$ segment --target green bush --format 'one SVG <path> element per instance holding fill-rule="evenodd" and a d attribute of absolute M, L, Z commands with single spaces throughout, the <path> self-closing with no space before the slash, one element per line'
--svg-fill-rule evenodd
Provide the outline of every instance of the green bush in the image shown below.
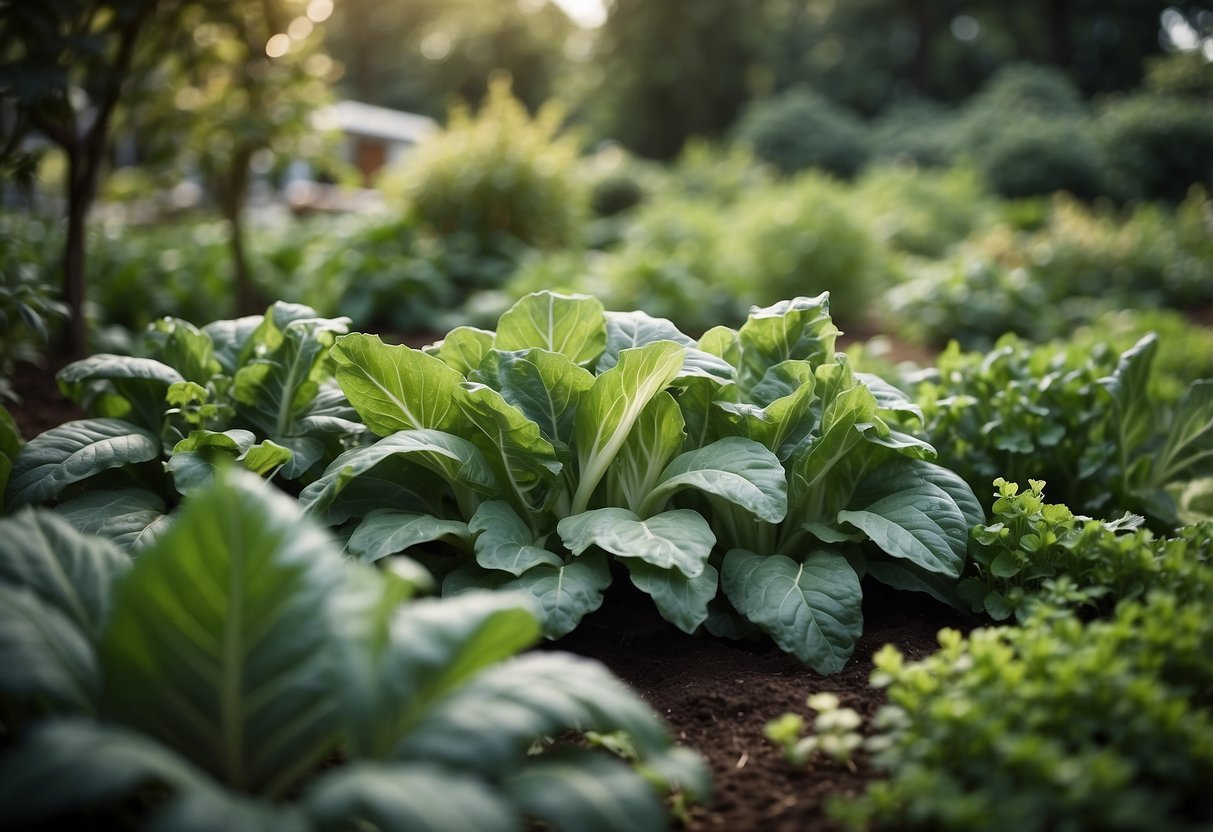
<path fill-rule="evenodd" d="M 842 177 L 852 177 L 865 165 L 870 154 L 869 138 L 865 127 L 855 116 L 822 96 L 807 89 L 794 89 L 751 104 L 743 114 L 734 130 L 735 139 L 749 146 L 759 158 L 772 164 L 786 174 L 810 168 L 819 168 Z"/>
<path fill-rule="evenodd" d="M 940 830 L 1159 830 L 1195 832 L 1213 824 L 1213 620 L 1206 600 L 1185 604 L 1161 593 L 1141 603 L 1123 603 L 1112 619 L 1084 625 L 1071 616 L 1034 619 L 1028 626 L 974 630 L 967 639 L 952 629 L 940 632 L 941 650 L 923 661 L 911 662 L 890 645 L 875 656 L 874 685 L 887 687 L 889 705 L 878 714 L 875 764 L 889 774 L 856 802 L 834 808 L 855 829 Z"/>
<path fill-rule="evenodd" d="M 731 205 L 755 189 L 769 185 L 775 180 L 774 169 L 761 161 L 746 147 L 739 145 L 718 146 L 701 140 L 691 140 L 687 144 L 664 180 L 663 195 L 722 205 Z"/>
<path fill-rule="evenodd" d="M 1097 145 L 1089 136 L 1086 123 L 1073 119 L 1052 119 L 1034 117 L 1008 122 L 976 152 L 978 163 L 991 188 L 1006 198 L 1017 198 L 1063 191 L 1084 198 L 1094 197 L 1103 192 L 1104 186 Z"/>
<path fill-rule="evenodd" d="M 727 226 L 728 231 L 720 244 L 736 254 L 736 265 L 730 273 L 734 293 L 750 304 L 767 305 L 781 298 L 830 292 L 830 309 L 835 318 L 847 324 L 865 321 L 871 313 L 874 297 L 886 281 L 889 268 L 885 251 L 851 203 L 847 192 L 834 181 L 813 173 L 804 174 L 786 184 L 757 191 L 737 207 Z"/>
<path fill-rule="evenodd" d="M 1159 199 L 1177 202 L 1183 199 L 1193 184 L 1213 188 L 1213 107 L 1206 103 L 1191 99 L 1142 94 L 1115 100 L 1104 108 L 1096 122 L 1097 133 L 1107 165 L 1113 193 L 1126 200 Z"/>
<path fill-rule="evenodd" d="M 908 161 L 921 166 L 934 167 L 951 165 L 957 155 L 962 137 L 962 121 L 956 111 L 944 105 L 928 99 L 912 99 L 889 106 L 872 124 L 873 157 L 877 159 L 897 161 Z"/>
<path fill-rule="evenodd" d="M 749 299 L 740 294 L 729 265 L 735 249 L 748 246 L 748 241 L 732 227 L 730 210 L 682 197 L 669 197 L 654 200 L 638 210 L 619 247 L 600 263 L 604 303 L 611 309 L 640 309 L 653 316 L 668 318 L 685 331 L 702 332 L 718 324 L 735 325 L 744 319 Z"/>
<path fill-rule="evenodd" d="M 1177 403 L 1155 399 L 1150 392 L 1159 340 L 1151 334 L 1120 354 L 1099 342 L 1031 347 L 1013 336 L 1005 336 L 991 353 L 962 353 L 954 343 L 939 356 L 937 368 L 923 377 L 914 395 L 923 412 L 926 436 L 938 450 L 940 463 L 956 471 L 977 489 L 1001 475 L 1016 483 L 1042 479 L 1072 510 L 1095 516 L 1111 516 L 1124 511 L 1145 515 L 1157 529 L 1173 528 L 1178 522 L 1177 494 L 1188 482 L 1213 475 L 1213 378 L 1191 383 Z"/>
<path fill-rule="evenodd" d="M 1086 105 L 1074 84 L 1064 73 L 1056 69 L 1040 65 L 1018 64 L 1004 67 L 988 81 L 978 93 L 965 103 L 961 116 L 964 122 L 965 146 L 971 152 L 993 139 L 1007 127 L 1027 118 L 1037 117 L 1053 121 L 1082 119 L 1087 113 Z"/>
<path fill-rule="evenodd" d="M 564 117 L 559 109 L 546 105 L 533 119 L 522 104 L 511 95 L 508 81 L 493 82 L 478 114 L 473 116 L 466 107 L 455 107 L 445 128 L 406 156 L 394 187 L 403 190 L 409 208 L 417 218 L 443 236 L 465 231 L 486 248 L 500 247 L 503 236 L 537 247 L 561 247 L 579 242 L 586 213 L 586 189 L 577 174 L 579 141 L 569 134 L 559 135 Z"/>
<path fill-rule="evenodd" d="M 1157 538 L 1149 531 L 1138 528 L 1141 518 L 1128 515 L 1110 522 L 1075 516 L 1066 505 L 1044 503 L 1044 482 L 1033 479 L 1022 493 L 1017 484 L 998 477 L 990 524 L 974 528 L 969 549 L 970 561 L 957 590 L 974 611 L 1001 621 L 1013 616 L 1021 623 L 1043 607 L 1053 611 L 1071 610 L 1086 615 L 1110 612 L 1118 602 L 1143 596 L 1149 590 L 1165 590 L 1191 601 L 1213 596 L 1213 524 L 1192 527 L 1176 538 Z"/>
<path fill-rule="evenodd" d="M 957 167 L 946 170 L 923 170 L 911 165 L 884 165 L 868 169 L 858 181 L 853 194 L 857 212 L 879 237 L 898 250 L 926 257 L 939 257 L 953 245 L 994 221 L 996 214 L 994 201 L 984 186 L 979 175 L 971 168 Z"/>
<path fill-rule="evenodd" d="M 48 344 L 54 327 L 68 315 L 67 307 L 57 299 L 59 291 L 55 283 L 58 234 L 52 231 L 50 224 L 13 215 L 0 215 L 0 399 L 17 400 L 17 394 L 11 388 L 10 379 L 18 362 L 38 364 Z"/>
<path fill-rule="evenodd" d="M 1144 87 L 1153 94 L 1201 99 L 1213 102 L 1213 64 L 1201 52 L 1173 52 L 1168 54 L 1147 59 Z"/>

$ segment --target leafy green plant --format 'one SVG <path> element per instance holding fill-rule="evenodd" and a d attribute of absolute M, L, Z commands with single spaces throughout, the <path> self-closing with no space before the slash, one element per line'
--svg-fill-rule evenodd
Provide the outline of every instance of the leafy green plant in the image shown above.
<path fill-rule="evenodd" d="M 1188 481 L 1209 475 L 1213 461 L 1213 380 L 1194 381 L 1175 405 L 1152 399 L 1149 389 L 1158 340 L 1151 334 L 1118 356 L 1112 350 L 1050 346 L 1034 348 L 1011 336 L 1004 337 L 990 354 L 961 352 L 954 344 L 939 356 L 938 365 L 917 388 L 916 399 L 925 414 L 926 434 L 938 447 L 941 461 L 972 483 L 992 481 L 998 475 L 1016 483 L 1036 479 L 1047 481 L 1062 501 L 1076 511 L 1103 516 L 1125 511 L 1144 515 L 1161 529 L 1178 525 L 1173 491 Z"/>
<path fill-rule="evenodd" d="M 522 598 L 501 593 L 405 603 L 413 587 L 399 576 L 342 561 L 337 545 L 302 515 L 296 502 L 243 473 L 225 476 L 193 496 L 162 537 L 133 562 L 106 541 L 80 535 L 50 512 L 25 511 L 0 523 L 13 546 L 0 569 L 0 643 L 7 660 L 0 672 L 4 727 L 13 739 L 0 756 L 0 818 L 6 825 L 70 823 L 87 813 L 94 819 L 120 816 L 132 826 L 156 828 L 345 829 L 356 827 L 439 829 L 513 829 L 526 817 L 560 829 L 662 829 L 666 823 L 659 788 L 706 796 L 706 771 L 699 757 L 672 745 L 659 718 L 598 664 L 557 652 L 513 657 L 539 637 L 538 623 Z M 625 733 L 638 758 L 636 767 L 552 737 L 581 730 Z"/>
<path fill-rule="evenodd" d="M 1120 605 L 1112 619 L 1083 624 L 1071 616 L 1033 618 L 1026 626 L 977 629 L 967 639 L 951 629 L 940 632 L 940 651 L 923 660 L 911 662 L 890 645 L 876 654 L 872 684 L 887 688 L 889 706 L 877 715 L 874 763 L 888 774 L 856 802 L 836 804 L 832 812 L 857 829 L 939 830 L 1160 829 L 1193 832 L 1213 824 L 1213 802 L 1207 788 L 1213 774 L 1213 624 L 1206 598 L 1182 603 L 1164 593 Z"/>
<path fill-rule="evenodd" d="M 64 392 L 83 405 L 91 417 L 52 428 L 29 442 L 14 461 L 5 499 L 9 511 L 26 504 L 58 501 L 59 511 L 80 529 L 117 540 L 125 547 L 138 545 L 161 528 L 169 502 L 208 483 L 217 467 L 234 462 L 261 475 L 307 481 L 364 431 L 332 379 L 328 350 L 337 335 L 346 332 L 347 320 L 317 318 L 311 308 L 278 302 L 265 315 L 213 322 L 201 330 L 184 321 L 166 318 L 150 327 L 146 335 L 147 356 L 96 355 L 66 366 L 57 377 Z"/>
<path fill-rule="evenodd" d="M 1184 199 L 1191 185 L 1213 188 L 1213 128 L 1210 105 L 1198 100 L 1152 94 L 1141 94 L 1111 101 L 1100 113 L 1095 126 L 1116 195 L 1128 200 L 1159 199 L 1177 202 Z"/>
<path fill-rule="evenodd" d="M 793 89 L 751 104 L 742 115 L 734 129 L 734 138 L 751 149 L 758 158 L 773 165 L 786 174 L 812 168 L 818 168 L 843 177 L 852 177 L 865 165 L 870 154 L 870 141 L 864 126 L 855 116 L 823 96 L 807 89 Z"/>
<path fill-rule="evenodd" d="M 50 331 L 54 324 L 67 318 L 67 307 L 58 298 L 58 290 L 51 285 L 48 272 L 53 254 L 34 236 L 46 237 L 46 226 L 33 221 L 24 221 L 12 216 L 0 216 L 0 399 L 16 399 L 9 381 L 18 362 L 38 364 L 49 341 Z"/>
<path fill-rule="evenodd" d="M 607 314 L 594 298 L 536 292 L 503 314 L 495 331 L 459 328 L 425 351 L 383 344 L 376 336 L 353 334 L 339 338 L 332 350 L 338 383 L 379 442 L 346 452 L 300 494 L 311 515 L 348 533 L 348 551 L 365 561 L 400 552 L 416 555 L 443 576 L 444 595 L 480 587 L 526 591 L 537 600 L 548 637 L 563 636 L 599 605 L 611 578 L 609 557 L 618 558 L 636 586 L 652 597 L 662 615 L 681 629 L 740 635 L 757 626 L 784 648 L 824 673 L 842 668 L 862 628 L 860 572 L 900 587 L 941 593 L 961 571 L 968 529 L 984 517 L 974 495 L 955 474 L 926 462 L 934 450 L 897 426 L 918 414 L 906 396 L 878 378 L 855 373 L 838 352 L 826 294 L 754 309 L 739 331 L 717 326 L 696 343 L 667 321 L 636 312 Z"/>
<path fill-rule="evenodd" d="M 6 489 L 14 461 L 18 456 L 24 443 L 15 421 L 7 409 L 0 405 L 0 495 Z M 4 507 L 0 505 L 0 516 L 3 516 Z"/>
<path fill-rule="evenodd" d="M 807 173 L 779 186 L 752 192 L 733 212 L 728 224 L 734 231 L 725 237 L 728 251 L 734 252 L 730 279 L 734 294 L 751 303 L 765 306 L 784 298 L 829 290 L 833 316 L 847 323 L 864 321 L 890 271 L 884 249 L 839 184 L 818 174 Z"/>
<path fill-rule="evenodd" d="M 817 756 L 828 758 L 836 765 L 856 770 L 852 757 L 864 744 L 863 736 L 856 730 L 863 724 L 860 715 L 852 709 L 841 707 L 839 698 L 833 693 L 824 692 L 809 696 L 805 704 L 816 713 L 810 733 L 804 736 L 805 722 L 798 714 L 789 712 L 765 724 L 763 733 L 767 739 L 783 748 L 786 760 L 793 766 L 804 766 Z"/>
<path fill-rule="evenodd" d="M 1142 519 L 1129 514 L 1113 522 L 1075 516 L 1065 505 L 1044 503 L 1044 483 L 1033 479 L 1022 493 L 1017 484 L 1000 478 L 993 481 L 997 491 L 990 524 L 975 527 L 966 576 L 957 587 L 958 594 L 972 605 L 973 612 L 983 612 L 999 622 L 1013 616 L 1022 623 L 1043 605 L 1054 610 L 1107 611 L 1119 601 L 1138 597 L 1152 589 L 1166 590 L 1194 601 L 1213 592 L 1213 526 L 1191 527 L 1177 537 L 1156 539 L 1151 532 L 1139 528 Z"/>
<path fill-rule="evenodd" d="M 545 107 L 532 120 L 523 104 L 512 96 L 508 80 L 492 81 L 479 113 L 473 117 L 464 106 L 452 110 L 446 128 L 411 152 L 397 176 L 411 211 L 442 236 L 460 231 L 470 233 L 483 247 L 494 248 L 502 235 L 537 247 L 557 247 L 578 242 L 586 213 L 586 191 L 575 171 L 580 142 L 574 135 L 559 135 L 564 114 L 551 105 Z"/>
<path fill-rule="evenodd" d="M 875 229 L 876 235 L 897 250 L 920 256 L 936 258 L 977 230 L 994 222 L 996 204 L 975 170 L 960 166 L 942 171 L 919 168 L 907 165 L 883 165 L 868 169 L 856 183 L 852 196 L 857 210 Z"/>
<path fill-rule="evenodd" d="M 1007 198 L 1017 198 L 1063 191 L 1081 198 L 1094 198 L 1106 190 L 1098 145 L 1085 121 L 1036 117 L 1009 122 L 988 140 L 980 150 L 977 162 L 991 189 Z"/>

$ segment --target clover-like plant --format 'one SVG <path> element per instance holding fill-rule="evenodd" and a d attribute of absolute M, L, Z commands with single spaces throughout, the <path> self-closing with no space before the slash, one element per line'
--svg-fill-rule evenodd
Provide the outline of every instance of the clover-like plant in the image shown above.
<path fill-rule="evenodd" d="M 477 592 L 457 599 L 408 601 L 412 586 L 393 573 L 345 561 L 328 534 L 303 517 L 297 503 L 247 473 L 231 470 L 191 496 L 163 534 L 133 561 L 101 538 L 83 536 L 51 512 L 27 510 L 0 522 L 7 553 L 0 565 L 0 716 L 9 741 L 0 757 L 0 824 L 11 826 L 119 819 L 142 828 L 331 830 L 346 829 L 516 829 L 526 818 L 560 829 L 664 829 L 661 789 L 681 789 L 688 796 L 707 794 L 706 769 L 697 755 L 672 745 L 658 716 L 596 662 L 552 652 L 513 656 L 539 638 L 539 625 L 523 596 Z M 577 731 L 626 734 L 637 765 L 573 743 L 545 741 Z"/>
<path fill-rule="evenodd" d="M 860 575 L 945 596 L 962 568 L 969 528 L 985 519 L 976 499 L 961 478 L 927 461 L 935 451 L 899 426 L 919 417 L 908 397 L 877 377 L 855 372 L 836 350 L 827 294 L 754 309 L 740 330 L 718 326 L 696 343 L 667 321 L 638 312 L 606 312 L 594 298 L 541 292 L 526 297 L 502 315 L 495 331 L 459 327 L 425 350 L 383 344 L 376 335 L 339 336 L 332 351 L 338 384 L 379 442 L 346 452 L 300 494 L 311 515 L 344 531 L 350 553 L 368 562 L 396 552 L 416 555 L 441 577 L 444 595 L 479 588 L 520 590 L 536 598 L 548 637 L 564 635 L 601 604 L 615 557 L 667 620 L 689 633 L 704 625 L 713 633 L 737 636 L 757 627 L 822 673 L 841 669 L 862 629 Z"/>

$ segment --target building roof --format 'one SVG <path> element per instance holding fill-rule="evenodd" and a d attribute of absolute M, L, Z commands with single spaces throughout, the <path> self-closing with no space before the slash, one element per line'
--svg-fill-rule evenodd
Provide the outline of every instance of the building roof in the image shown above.
<path fill-rule="evenodd" d="M 437 129 L 437 124 L 433 119 L 420 115 L 349 100 L 344 100 L 316 110 L 313 116 L 313 124 L 320 129 L 337 129 L 346 134 L 398 142 L 417 143 Z"/>

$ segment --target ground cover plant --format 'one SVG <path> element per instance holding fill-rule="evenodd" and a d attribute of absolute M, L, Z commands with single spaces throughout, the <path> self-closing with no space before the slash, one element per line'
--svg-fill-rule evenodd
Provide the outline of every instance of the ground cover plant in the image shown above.
<path fill-rule="evenodd" d="M 1 566 L 0 699 L 7 744 L 0 754 L 0 819 L 7 825 L 92 822 L 108 819 L 132 827 L 187 829 L 518 828 L 525 817 L 562 829 L 663 829 L 667 823 L 661 796 L 674 788 L 687 799 L 707 796 L 702 762 L 692 753 L 672 745 L 658 717 L 598 664 L 552 651 L 514 657 L 539 636 L 539 624 L 522 596 L 480 593 L 450 600 L 408 601 L 415 587 L 398 574 L 343 561 L 338 545 L 302 515 L 297 503 L 247 473 L 229 472 L 193 497 L 161 538 L 132 560 L 104 540 L 79 534 L 51 512 L 26 510 L 0 523 L 13 546 Z M 558 738 L 570 731 L 593 731 L 626 747 L 632 763 Z"/>
<path fill-rule="evenodd" d="M 62 390 L 85 408 L 90 418 L 57 425 L 31 440 L 13 460 L 4 503 L 10 511 L 23 505 L 56 502 L 60 513 L 81 530 L 106 536 L 126 548 L 138 545 L 164 527 L 166 514 L 183 495 L 209 484 L 215 468 L 230 460 L 255 473 L 288 481 L 307 480 L 310 471 L 318 472 L 364 431 L 333 380 L 328 350 L 337 335 L 346 332 L 348 320 L 319 318 L 309 307 L 278 302 L 263 315 L 215 322 L 199 329 L 185 321 L 165 318 L 147 329 L 142 356 L 98 354 L 66 366 L 57 376 Z"/>
<path fill-rule="evenodd" d="M 985 518 L 969 487 L 954 473 L 929 462 L 931 447 L 899 427 L 918 415 L 909 398 L 878 378 L 854 372 L 836 347 L 827 294 L 755 309 L 739 330 L 718 326 L 696 342 L 665 321 L 640 313 L 608 313 L 591 297 L 535 293 L 505 312 L 494 331 L 460 328 L 425 350 L 386 345 L 376 336 L 353 334 L 338 338 L 332 350 L 337 381 L 378 442 L 347 451 L 299 495 L 311 515 L 343 531 L 350 553 L 368 562 L 396 553 L 414 554 L 439 575 L 446 595 L 481 587 L 524 591 L 536 598 L 548 637 L 564 636 L 601 603 L 616 561 L 669 621 L 687 633 L 700 629 L 734 637 L 758 630 L 821 672 L 836 672 L 847 661 L 862 630 L 860 575 L 901 587 L 936 592 L 960 575 L 969 528 Z"/>

